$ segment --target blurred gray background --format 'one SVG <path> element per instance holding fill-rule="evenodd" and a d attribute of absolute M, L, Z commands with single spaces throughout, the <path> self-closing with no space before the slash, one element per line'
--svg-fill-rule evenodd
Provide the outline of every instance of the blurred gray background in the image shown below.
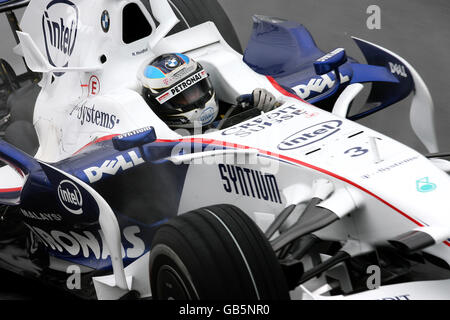
<path fill-rule="evenodd" d="M 436 125 L 440 151 L 450 151 L 450 0 L 288 0 L 218 0 L 229 16 L 238 34 L 243 48 L 245 48 L 250 37 L 252 26 L 252 14 L 268 15 L 291 20 L 301 23 L 309 29 L 317 44 L 324 51 L 330 51 L 338 47 L 344 47 L 348 55 L 365 64 L 363 56 L 350 36 L 359 37 L 382 46 L 400 55 L 412 64 L 422 77 L 429 88 L 434 101 Z M 408 99 L 360 121 L 361 123 L 390 136 L 422 152 L 427 151 L 412 131 L 409 121 L 409 105 L 412 100 Z M 366 22 L 370 15 L 365 12 L 370 5 L 378 5 L 381 10 L 381 30 L 368 30 Z"/>

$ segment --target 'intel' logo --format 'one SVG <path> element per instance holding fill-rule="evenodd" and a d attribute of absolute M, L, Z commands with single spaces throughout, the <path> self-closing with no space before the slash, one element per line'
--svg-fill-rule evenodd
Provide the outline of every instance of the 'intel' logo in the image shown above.
<path fill-rule="evenodd" d="M 47 6 L 42 18 L 42 25 L 47 57 L 50 64 L 55 67 L 67 67 L 75 46 L 78 27 L 78 9 L 73 3 L 68 0 L 52 0 Z M 56 74 L 57 76 L 62 74 Z"/>
<path fill-rule="evenodd" d="M 207 107 L 202 113 L 200 117 L 200 120 L 204 126 L 205 125 L 209 124 L 214 120 L 215 116 L 215 112 L 214 108 L 211 107 Z"/>
<path fill-rule="evenodd" d="M 81 193 L 76 185 L 72 182 L 68 180 L 64 180 L 60 182 L 57 191 L 58 195 L 61 205 L 69 212 L 74 214 L 79 215 L 83 213 L 82 206 L 83 202 Z"/>
<path fill-rule="evenodd" d="M 278 150 L 289 150 L 296 149 L 307 146 L 323 139 L 339 131 L 343 121 L 337 120 L 332 120 L 317 124 L 302 130 L 288 137 L 281 142 L 278 146 Z"/>

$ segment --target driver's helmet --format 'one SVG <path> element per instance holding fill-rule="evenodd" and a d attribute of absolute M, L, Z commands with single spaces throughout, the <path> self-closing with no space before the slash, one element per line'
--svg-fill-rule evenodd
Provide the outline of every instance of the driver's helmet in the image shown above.
<path fill-rule="evenodd" d="M 203 126 L 209 125 L 214 121 L 218 114 L 218 104 L 216 100 L 216 96 L 208 74 L 201 65 L 185 55 L 176 53 L 162 55 L 145 64 L 140 73 L 139 77 L 143 87 L 143 95 L 146 101 L 151 108 L 169 127 L 182 128 L 193 128 L 196 121 Z"/>

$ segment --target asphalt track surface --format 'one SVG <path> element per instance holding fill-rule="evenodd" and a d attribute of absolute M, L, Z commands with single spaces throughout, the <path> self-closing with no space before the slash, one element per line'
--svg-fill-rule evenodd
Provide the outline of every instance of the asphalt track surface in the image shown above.
<path fill-rule="evenodd" d="M 245 48 L 251 33 L 252 23 L 251 16 L 256 14 L 279 17 L 300 22 L 309 29 L 319 47 L 326 52 L 338 47 L 344 47 L 348 55 L 364 63 L 364 58 L 349 36 L 355 36 L 380 45 L 402 56 L 413 65 L 420 74 L 429 88 L 435 104 L 435 119 L 440 151 L 450 151 L 450 1 L 442 0 L 307 0 L 219 0 L 230 18 L 237 32 L 243 48 Z M 361 123 L 392 137 L 421 152 L 425 152 L 425 148 L 414 134 L 409 123 L 409 99 L 363 120 Z M 0 271 L 0 300 L 45 299 L 60 300 L 68 297 L 41 285 L 37 282 L 23 279 L 8 272 Z M 14 45 L 5 16 L 0 16 L 0 56 L 5 57 L 17 68 L 16 72 L 21 73 L 20 58 L 14 57 L 9 49 Z M 381 10 L 381 29 L 369 30 L 365 24 L 370 15 L 365 12 L 370 5 L 378 5 Z"/>
<path fill-rule="evenodd" d="M 322 50 L 328 52 L 338 47 L 344 47 L 348 55 L 363 63 L 365 59 L 350 36 L 355 36 L 377 44 L 399 54 L 414 66 L 428 86 L 434 101 L 436 128 L 440 151 L 450 151 L 450 7 L 450 1 L 446 0 L 285 0 L 219 0 L 230 18 L 238 34 L 243 48 L 245 48 L 250 37 L 252 26 L 251 16 L 255 14 L 279 17 L 301 23 L 309 29 L 317 44 Z M 361 123 L 406 144 L 420 152 L 426 152 L 425 148 L 412 131 L 409 121 L 409 99 L 362 120 Z M 378 5 L 381 10 L 381 29 L 368 30 L 367 23 L 369 16 L 366 12 L 369 5 Z"/>

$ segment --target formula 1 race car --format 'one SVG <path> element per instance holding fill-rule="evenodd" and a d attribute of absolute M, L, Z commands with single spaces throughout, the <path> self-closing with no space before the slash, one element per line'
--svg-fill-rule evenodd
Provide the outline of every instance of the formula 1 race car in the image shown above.
<path fill-rule="evenodd" d="M 17 33 L 19 44 L 15 51 L 23 56 L 32 76 L 40 78 L 21 90 L 38 92 L 36 98 L 25 105 L 34 112 L 31 120 L 9 117 L 0 146 L 0 158 L 6 165 L 0 168 L 0 267 L 44 282 L 87 299 L 155 298 L 160 299 L 450 299 L 450 225 L 445 208 L 450 208 L 450 163 L 439 157 L 433 123 L 433 103 L 425 83 L 409 62 L 392 52 L 361 39 L 355 39 L 369 64 L 361 64 L 349 57 L 341 47 L 329 53 L 319 50 L 304 25 L 271 17 L 254 16 L 254 33 L 243 55 L 231 25 L 218 3 L 211 0 L 33 0 L 29 1 L 1 1 L 4 10 L 27 5 Z M 219 130 L 184 136 L 169 128 L 147 105 L 137 78 L 138 69 L 152 57 L 174 52 L 188 55 L 203 65 L 222 103 L 234 105 L 237 97 L 263 87 L 281 100 L 280 107 L 266 113 L 249 109 L 239 123 L 230 123 Z M 431 155 L 425 156 L 388 137 L 354 122 L 395 103 L 412 94 L 411 125 Z M 369 99 L 361 106 L 352 103 L 365 84 L 372 83 Z M 25 104 L 9 96 L 7 113 L 21 115 Z"/>

